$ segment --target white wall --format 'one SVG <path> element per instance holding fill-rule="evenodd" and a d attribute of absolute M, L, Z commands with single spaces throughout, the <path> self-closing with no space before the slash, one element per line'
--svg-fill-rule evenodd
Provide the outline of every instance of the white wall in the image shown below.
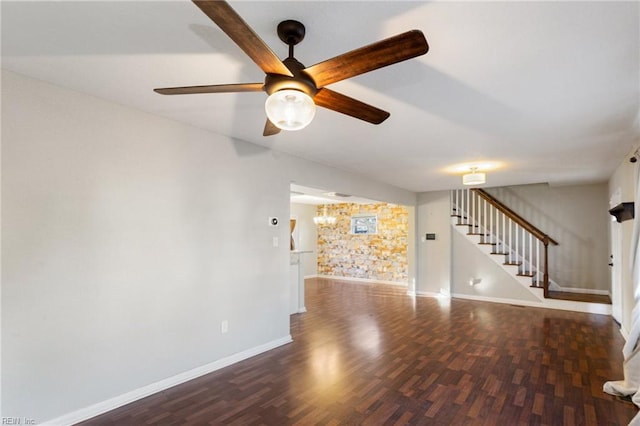
<path fill-rule="evenodd" d="M 634 304 L 633 283 L 631 273 L 631 240 L 633 229 L 633 222 L 640 219 L 640 212 L 636 211 L 634 220 L 628 220 L 621 223 L 622 251 L 622 258 L 612 261 L 620 263 L 622 275 L 622 291 L 621 295 L 622 309 L 622 327 L 625 337 L 630 330 L 632 323 L 632 311 Z M 609 184 L 609 195 L 612 196 L 619 188 L 622 202 L 635 202 L 635 188 L 640 182 L 634 182 L 635 178 L 634 173 L 635 167 L 640 167 L 637 163 L 630 163 L 628 160 L 632 152 L 622 161 L 610 179 Z"/>
<path fill-rule="evenodd" d="M 455 295 L 465 295 L 480 298 L 520 300 L 535 302 L 540 302 L 529 290 L 515 282 L 513 276 L 487 257 L 477 246 L 456 231 L 453 234 L 452 241 L 455 251 L 455 255 L 452 260 L 452 284 L 451 293 Z M 470 287 L 469 282 L 473 278 L 483 280 L 476 285 Z"/>
<path fill-rule="evenodd" d="M 609 224 L 607 183 L 589 185 L 559 186 L 552 187 L 546 184 L 525 185 L 485 189 L 489 193 L 558 242 L 558 246 L 549 246 L 549 277 L 562 287 L 608 292 L 610 288 L 609 253 Z"/>
<path fill-rule="evenodd" d="M 316 206 L 296 203 L 291 203 L 291 217 L 296 218 L 297 222 L 296 227 L 298 239 L 298 243 L 297 250 L 309 250 L 313 253 L 305 253 L 301 255 L 301 262 L 303 266 L 304 276 L 307 277 L 315 276 L 318 274 L 317 261 L 317 227 L 313 221 L 313 218 L 316 214 Z"/>
<path fill-rule="evenodd" d="M 369 197 L 376 195 L 410 205 L 416 194 L 251 144 L 238 141 L 2 71 L 2 416 L 26 416 L 40 422 L 57 417 L 258 346 L 285 340 L 289 334 L 289 231 L 285 221 L 289 214 L 289 185 L 291 181 Z M 268 216 L 284 218 L 285 225 L 275 228 L 268 226 Z M 229 334 L 220 334 L 220 321 L 229 320 Z M 279 248 L 272 247 L 273 237 L 279 238 Z"/>
<path fill-rule="evenodd" d="M 417 280 L 415 288 L 416 294 L 428 294 L 439 293 L 443 290 L 450 291 L 451 281 L 451 229 L 449 191 L 440 191 L 419 194 L 416 212 L 417 228 L 417 236 L 416 240 L 417 250 Z M 436 240 L 425 241 L 425 233 L 436 233 Z"/>

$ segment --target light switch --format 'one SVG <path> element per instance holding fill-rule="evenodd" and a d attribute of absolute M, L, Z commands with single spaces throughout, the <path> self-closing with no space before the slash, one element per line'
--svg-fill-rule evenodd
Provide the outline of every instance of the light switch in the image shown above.
<path fill-rule="evenodd" d="M 272 240 L 273 246 L 274 247 L 279 247 L 279 238 L 277 237 L 273 237 L 273 242 Z"/>

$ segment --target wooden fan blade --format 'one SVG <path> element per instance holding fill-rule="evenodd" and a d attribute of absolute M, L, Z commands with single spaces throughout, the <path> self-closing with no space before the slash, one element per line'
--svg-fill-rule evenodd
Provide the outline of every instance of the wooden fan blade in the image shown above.
<path fill-rule="evenodd" d="M 215 23 L 267 74 L 279 74 L 292 77 L 293 75 L 280 59 L 238 14 L 226 1 L 193 0 L 194 3 Z"/>
<path fill-rule="evenodd" d="M 267 118 L 266 121 L 263 133 L 263 136 L 269 136 L 277 134 L 281 131 L 281 129 L 277 127 Z"/>
<path fill-rule="evenodd" d="M 360 48 L 308 67 L 304 71 L 315 80 L 316 87 L 320 88 L 326 85 L 393 64 L 422 55 L 428 52 L 429 47 L 423 33 L 419 30 L 412 30 Z"/>
<path fill-rule="evenodd" d="M 366 121 L 373 124 L 379 124 L 389 117 L 390 113 L 377 108 L 347 96 L 326 88 L 321 88 L 314 97 L 314 101 L 316 105 L 342 113 L 358 119 Z"/>
<path fill-rule="evenodd" d="M 160 94 L 167 95 L 193 94 L 218 93 L 249 92 L 255 92 L 262 91 L 264 84 L 262 83 L 247 83 L 245 84 L 237 84 L 215 85 L 191 86 L 182 87 L 160 88 L 154 89 L 154 91 Z"/>

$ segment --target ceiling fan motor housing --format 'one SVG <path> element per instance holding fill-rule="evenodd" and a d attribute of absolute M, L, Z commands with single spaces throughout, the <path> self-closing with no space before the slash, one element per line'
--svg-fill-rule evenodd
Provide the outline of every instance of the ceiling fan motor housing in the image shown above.
<path fill-rule="evenodd" d="M 295 20 L 286 20 L 279 23 L 277 29 L 277 33 L 281 41 L 289 46 L 289 57 L 283 60 L 284 65 L 291 71 L 294 77 L 278 74 L 273 74 L 267 73 L 265 80 L 264 89 L 269 95 L 281 90 L 287 89 L 298 90 L 308 95 L 313 98 L 318 90 L 312 78 L 304 72 L 305 66 L 293 57 L 293 47 L 302 41 L 305 35 L 305 28 L 303 24 Z"/>
<path fill-rule="evenodd" d="M 313 98 L 318 91 L 312 78 L 303 72 L 305 66 L 294 58 L 290 57 L 282 61 L 292 73 L 294 77 L 291 77 L 279 74 L 267 74 L 265 80 L 264 89 L 269 95 L 280 90 L 287 89 L 300 90 Z"/>

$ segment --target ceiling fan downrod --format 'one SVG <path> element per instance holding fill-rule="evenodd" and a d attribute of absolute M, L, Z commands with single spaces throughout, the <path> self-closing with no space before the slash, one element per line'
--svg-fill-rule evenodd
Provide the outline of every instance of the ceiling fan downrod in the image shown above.
<path fill-rule="evenodd" d="M 282 89 L 292 89 L 301 91 L 313 98 L 318 90 L 312 78 L 302 71 L 306 68 L 294 56 L 294 46 L 301 42 L 304 38 L 305 34 L 305 28 L 303 24 L 298 21 L 292 20 L 286 20 L 279 23 L 277 27 L 277 32 L 279 39 L 289 46 L 289 56 L 283 62 L 293 75 L 293 77 L 286 76 L 278 74 L 266 74 L 264 90 L 270 95 Z"/>
<path fill-rule="evenodd" d="M 294 46 L 301 42 L 304 38 L 306 33 L 304 25 L 300 22 L 295 20 L 286 20 L 279 23 L 277 27 L 277 32 L 279 39 L 289 46 L 288 58 L 294 58 Z"/>

